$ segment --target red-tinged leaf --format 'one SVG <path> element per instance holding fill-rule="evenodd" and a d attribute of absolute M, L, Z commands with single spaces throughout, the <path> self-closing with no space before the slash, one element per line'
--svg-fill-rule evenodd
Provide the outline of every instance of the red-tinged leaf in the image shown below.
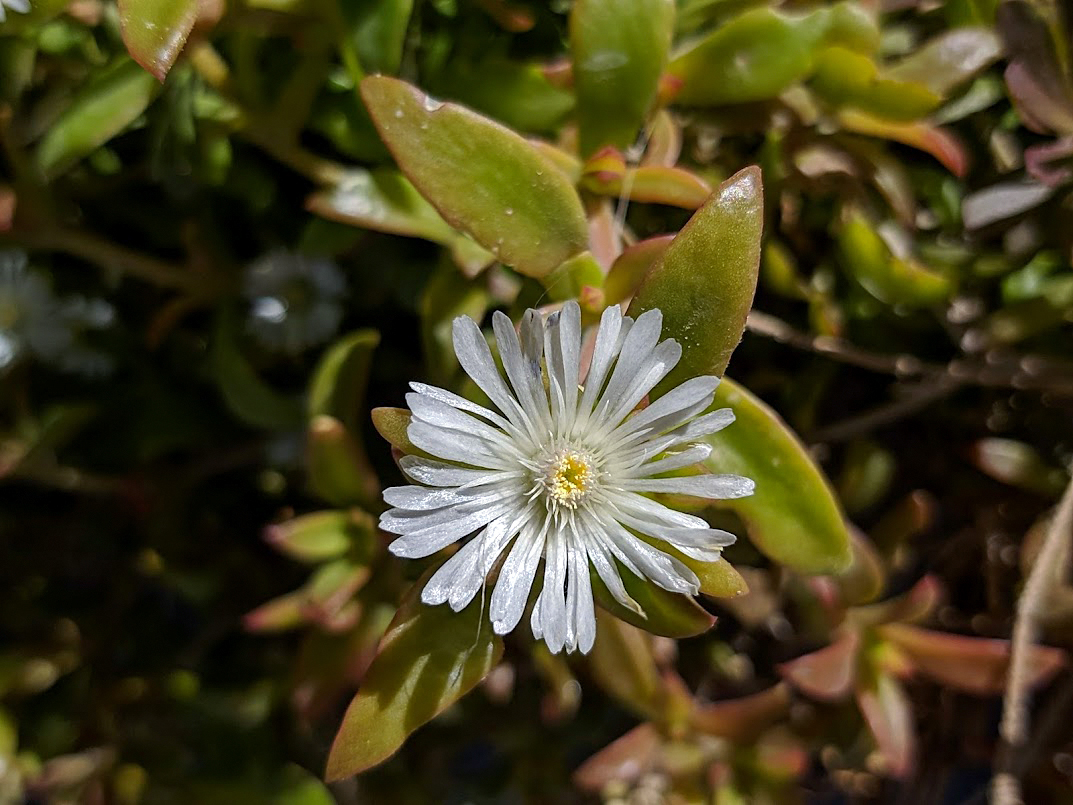
<path fill-rule="evenodd" d="M 334 510 L 310 513 L 267 527 L 264 533 L 265 540 L 283 554 L 302 562 L 320 562 L 338 557 L 367 540 L 375 531 L 375 523 L 368 513 L 356 509 L 352 510 Z"/>
<path fill-rule="evenodd" d="M 840 588 L 842 601 L 847 605 L 853 606 L 873 601 L 882 593 L 885 583 L 885 572 L 882 562 L 875 549 L 865 536 L 855 529 L 851 529 L 851 546 L 853 558 L 848 569 L 835 578 Z"/>
<path fill-rule="evenodd" d="M 406 455 L 428 455 L 415 446 L 409 439 L 407 432 L 412 416 L 411 412 L 406 409 L 390 407 L 378 407 L 371 410 L 371 419 L 376 430 L 390 445 Z"/>
<path fill-rule="evenodd" d="M 582 790 L 598 792 L 611 781 L 620 780 L 629 783 L 639 778 L 655 766 L 659 758 L 664 739 L 653 724 L 645 723 L 633 729 L 585 761 L 573 774 L 573 781 Z"/>
<path fill-rule="evenodd" d="M 709 184 L 694 174 L 682 168 L 644 165 L 634 169 L 625 169 L 618 175 L 605 171 L 588 174 L 582 180 L 583 187 L 594 193 L 616 197 L 625 196 L 636 202 L 663 204 L 688 209 L 697 209 L 710 197 L 712 190 Z"/>
<path fill-rule="evenodd" d="M 305 590 L 300 589 L 275 598 L 261 605 L 243 617 L 243 625 L 248 631 L 260 633 L 270 633 L 286 631 L 297 627 L 305 622 L 305 604 L 308 598 Z"/>
<path fill-rule="evenodd" d="M 178 57 L 198 17 L 199 0 L 119 0 L 120 25 L 123 41 L 131 55 L 142 67 L 162 82 Z"/>
<path fill-rule="evenodd" d="M 914 722 L 911 705 L 900 683 L 891 675 L 880 672 L 862 683 L 857 690 L 858 704 L 884 758 L 887 773 L 896 778 L 906 777 L 913 769 L 916 743 Z"/>
<path fill-rule="evenodd" d="M 924 577 L 905 594 L 872 605 L 857 607 L 850 611 L 850 616 L 856 624 L 872 626 L 893 622 L 915 623 L 927 619 L 938 606 L 942 598 L 943 590 L 937 578 L 929 575 Z"/>
<path fill-rule="evenodd" d="M 880 634 L 906 654 L 917 671 L 953 688 L 978 695 L 1000 695 L 1004 689 L 1009 661 L 1010 641 L 940 633 L 903 624 L 891 624 L 880 628 Z M 1030 648 L 1028 667 L 1028 685 L 1034 687 L 1044 684 L 1066 663 L 1065 653 L 1049 646 L 1035 645 Z"/>
<path fill-rule="evenodd" d="M 691 377 L 707 374 L 721 375 L 741 338 L 758 279 L 763 213 L 763 193 L 759 169 L 754 166 L 745 169 L 726 180 L 691 218 L 670 244 L 660 260 L 649 273 L 630 304 L 629 314 L 636 317 L 648 309 L 660 308 L 664 318 L 663 336 L 676 338 L 683 346 L 683 355 L 677 366 L 657 387 L 653 398 Z"/>
<path fill-rule="evenodd" d="M 579 197 L 567 178 L 553 163 L 518 134 L 462 106 L 435 101 L 405 82 L 382 76 L 371 76 L 363 80 L 360 91 L 381 137 L 410 181 L 452 226 L 468 233 L 479 243 L 525 275 L 543 279 L 565 261 L 587 249 L 588 235 L 586 221 Z"/>
<path fill-rule="evenodd" d="M 605 300 L 607 304 L 619 304 L 630 300 L 653 267 L 662 257 L 675 236 L 671 235 L 663 235 L 643 240 L 629 247 L 620 254 L 611 267 L 604 283 Z"/>
<path fill-rule="evenodd" d="M 471 606 L 457 614 L 446 606 L 429 607 L 420 603 L 420 591 L 432 570 L 414 585 L 396 616 L 346 713 L 329 755 L 326 776 L 329 782 L 346 778 L 379 764 L 395 753 L 413 731 L 436 716 L 478 684 L 498 661 L 503 649 L 502 641 L 494 635 L 485 611 L 480 606 Z"/>
<path fill-rule="evenodd" d="M 697 705 L 691 716 L 692 727 L 701 732 L 741 743 L 751 743 L 767 728 L 778 721 L 788 710 L 791 696 L 788 687 L 782 682 L 770 688 L 749 696 Z"/>
<path fill-rule="evenodd" d="M 924 122 L 903 123 L 887 121 L 854 110 L 845 110 L 839 114 L 839 122 L 844 129 L 857 133 L 902 143 L 931 154 L 952 173 L 959 178 L 965 175 L 968 165 L 968 152 L 950 131 Z"/>
<path fill-rule="evenodd" d="M 605 692 L 642 718 L 655 719 L 659 717 L 664 696 L 663 687 L 653 651 L 651 635 L 626 623 L 604 611 L 598 611 L 596 641 L 588 659 L 590 670 L 597 683 Z"/>
<path fill-rule="evenodd" d="M 855 682 L 860 644 L 859 633 L 853 629 L 846 629 L 837 637 L 836 641 L 828 646 L 778 666 L 779 673 L 794 686 L 812 697 L 825 701 L 836 701 L 846 698 Z"/>

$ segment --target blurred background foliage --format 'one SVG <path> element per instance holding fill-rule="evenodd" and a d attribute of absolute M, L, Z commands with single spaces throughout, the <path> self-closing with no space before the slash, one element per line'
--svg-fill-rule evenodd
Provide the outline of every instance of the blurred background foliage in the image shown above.
<path fill-rule="evenodd" d="M 1014 603 L 1073 457 L 1073 12 L 1066 2 L 969 0 L 812 3 L 753 0 L 145 0 L 33 0 L 27 14 L 10 0 L 0 30 L 0 524 L 0 803 L 703 802 L 979 802 L 997 765 L 1025 777 L 1027 802 L 1073 802 L 1073 683 L 1062 667 L 1073 632 L 1067 551 L 1046 600 L 1043 646 L 1030 655 L 1039 721 L 1027 746 L 1005 759 L 996 736 Z M 725 382 L 744 433 L 723 459 L 745 456 L 776 492 L 746 507 L 705 514 L 748 536 L 725 553 L 734 567 L 708 584 L 713 596 L 673 611 L 661 637 L 605 616 L 591 657 L 555 657 L 520 633 L 462 670 L 469 696 L 433 690 L 416 724 L 385 726 L 378 760 L 393 753 L 411 728 L 447 707 L 383 765 L 329 785 L 321 781 L 334 733 L 406 591 L 425 566 L 390 560 L 375 526 L 380 488 L 400 479 L 391 452 L 407 449 L 397 412 L 410 379 L 466 389 L 449 343 L 451 318 L 579 299 L 587 315 L 630 299 L 675 234 L 721 183 L 754 163 L 763 170 L 763 238 L 755 303 L 728 372 L 750 390 Z M 698 274 L 722 278 L 751 240 L 733 233 Z M 374 73 L 393 75 L 482 116 L 444 107 Z M 379 678 L 409 674 L 413 655 L 380 661 Z M 827 556 L 849 546 L 854 561 L 835 576 Z M 459 620 L 479 640 L 477 605 Z M 462 154 L 443 177 L 448 142 Z"/>

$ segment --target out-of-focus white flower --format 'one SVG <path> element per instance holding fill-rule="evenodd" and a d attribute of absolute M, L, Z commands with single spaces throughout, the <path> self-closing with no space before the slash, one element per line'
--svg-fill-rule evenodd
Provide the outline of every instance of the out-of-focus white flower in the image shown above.
<path fill-rule="evenodd" d="M 594 600 L 589 577 L 590 564 L 620 604 L 641 611 L 624 587 L 620 568 L 674 593 L 697 594 L 700 581 L 685 564 L 652 544 L 662 542 L 701 561 L 717 561 L 735 536 L 652 499 L 651 492 L 720 499 L 751 495 L 754 483 L 742 476 L 703 474 L 667 478 L 667 473 L 695 465 L 710 454 L 711 446 L 698 441 L 730 424 L 734 418 L 729 408 L 707 413 L 719 380 L 708 375 L 688 380 L 637 413 L 631 413 L 679 360 L 682 348 L 672 339 L 659 342 L 663 314 L 654 309 L 633 320 L 612 305 L 602 315 L 585 384 L 580 379 L 581 334 L 579 305 L 570 302 L 544 324 L 538 312 L 529 309 L 522 320 L 520 340 L 508 317 L 497 312 L 492 323 L 507 380 L 500 373 L 478 325 L 467 316 L 454 319 L 454 349 L 463 368 L 499 411 L 494 411 L 442 389 L 416 383 L 406 400 L 414 416 L 407 432 L 412 443 L 436 459 L 408 456 L 399 463 L 414 485 L 386 489 L 383 499 L 393 507 L 381 516 L 381 528 L 399 535 L 389 549 L 400 557 L 425 557 L 474 534 L 431 578 L 421 594 L 426 605 L 448 604 L 457 612 L 470 603 L 501 556 L 506 553 L 490 602 L 489 614 L 496 634 L 512 632 L 522 616 L 540 563 L 544 559 L 543 587 L 532 610 L 531 629 L 553 652 L 591 649 L 595 636 Z"/>
<path fill-rule="evenodd" d="M 264 256 L 248 267 L 244 277 L 243 292 L 251 303 L 246 328 L 265 348 L 294 354 L 328 340 L 336 333 L 343 316 L 342 300 L 346 289 L 344 277 L 335 264 L 327 258 L 299 255 L 277 250 Z"/>
<path fill-rule="evenodd" d="M 21 13 L 28 13 L 31 7 L 29 0 L 0 0 L 0 24 L 6 20 L 6 8 Z"/>
<path fill-rule="evenodd" d="M 20 359 L 31 355 L 60 370 L 94 376 L 106 374 L 115 366 L 112 357 L 84 343 L 87 331 L 102 329 L 110 325 L 114 318 L 113 307 L 102 300 L 74 297 L 61 301 L 55 297 L 46 279 L 39 273 L 28 269 L 26 253 L 8 250 L 0 252 L 0 373 L 7 369 Z"/>

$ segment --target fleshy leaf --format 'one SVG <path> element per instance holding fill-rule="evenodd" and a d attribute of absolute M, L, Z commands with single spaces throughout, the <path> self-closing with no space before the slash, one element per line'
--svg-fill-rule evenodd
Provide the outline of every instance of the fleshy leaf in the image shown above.
<path fill-rule="evenodd" d="M 953 688 L 978 695 L 999 695 L 1004 691 L 1010 654 L 1010 643 L 1005 640 L 940 633 L 904 624 L 890 624 L 879 628 L 879 633 L 907 655 L 913 667 L 919 672 Z M 1041 645 L 1032 645 L 1029 653 L 1027 683 L 1031 688 L 1044 684 L 1065 664 L 1065 654 L 1058 649 Z"/>
<path fill-rule="evenodd" d="M 198 0 L 119 0 L 120 23 L 123 40 L 132 57 L 159 81 L 163 81 L 183 48 L 198 16 Z"/>
<path fill-rule="evenodd" d="M 856 678 L 860 644 L 860 638 L 856 630 L 847 629 L 842 631 L 834 643 L 781 665 L 778 669 L 781 675 L 797 688 L 815 698 L 825 701 L 837 701 L 846 697 L 850 692 Z"/>
<path fill-rule="evenodd" d="M 788 688 L 783 682 L 768 689 L 752 695 L 698 705 L 693 712 L 691 723 L 694 728 L 704 733 L 742 743 L 753 742 L 763 730 L 775 723 L 788 712 L 791 698 Z"/>
<path fill-rule="evenodd" d="M 739 473 L 756 481 L 755 495 L 735 500 L 719 501 L 718 506 L 733 510 L 746 524 L 750 538 L 763 553 L 773 560 L 805 573 L 829 573 L 841 571 L 850 561 L 849 533 L 841 510 L 827 480 L 798 439 L 774 411 L 736 383 L 725 377 L 716 392 L 715 405 L 732 408 L 736 418 L 734 424 L 706 439 L 714 450 L 704 464 L 715 473 Z"/>
<path fill-rule="evenodd" d="M 697 209 L 707 201 L 712 191 L 708 183 L 694 174 L 682 168 L 647 165 L 628 169 L 619 154 L 620 165 L 610 166 L 601 163 L 599 170 L 586 173 L 582 180 L 582 186 L 591 192 L 618 198 L 624 195 L 631 200 L 644 203 L 657 203 L 688 209 Z"/>
<path fill-rule="evenodd" d="M 899 81 L 921 83 L 938 95 L 945 96 L 958 86 L 999 58 L 1002 52 L 1002 45 L 992 31 L 981 27 L 966 27 L 948 31 L 930 40 L 917 50 L 885 71 L 886 77 Z"/>
<path fill-rule="evenodd" d="M 456 263 L 468 274 L 474 275 L 494 260 L 494 256 L 467 236 L 452 228 L 401 173 L 395 170 L 383 168 L 370 171 L 354 167 L 336 185 L 315 191 L 306 201 L 307 209 L 325 218 L 374 230 L 425 239 L 448 247 Z"/>
<path fill-rule="evenodd" d="M 599 791 L 612 781 L 632 782 L 643 775 L 656 764 L 664 739 L 654 724 L 644 723 L 631 730 L 585 761 L 573 774 L 573 781 L 580 788 L 587 791 Z"/>
<path fill-rule="evenodd" d="M 672 0 L 576 0 L 570 12 L 570 43 L 573 56 L 573 76 L 578 99 L 577 113 L 582 157 L 605 145 L 626 148 L 633 143 L 655 98 L 659 79 L 667 60 L 674 28 L 675 4 Z"/>
<path fill-rule="evenodd" d="M 672 234 L 642 240 L 624 250 L 611 266 L 604 283 L 604 292 L 606 304 L 619 304 L 630 299 L 634 294 L 654 265 L 659 261 L 674 238 Z"/>
<path fill-rule="evenodd" d="M 290 557 L 305 562 L 319 562 L 340 557 L 351 549 L 357 541 L 370 537 L 375 532 L 375 524 L 367 513 L 355 509 L 323 511 L 306 514 L 266 528 L 265 539 L 276 549 Z"/>
<path fill-rule="evenodd" d="M 310 487 L 315 494 L 334 505 L 341 506 L 358 505 L 366 507 L 375 507 L 379 499 L 380 489 L 378 480 L 369 463 L 364 451 L 338 419 L 329 416 L 321 415 L 313 418 L 310 424 L 308 438 L 308 473 Z"/>
<path fill-rule="evenodd" d="M 450 224 L 472 235 L 475 240 L 521 273 L 538 278 L 545 277 L 567 259 L 587 249 L 588 238 L 586 220 L 577 192 L 555 165 L 514 132 L 463 107 L 435 101 L 404 81 L 375 75 L 362 80 L 361 93 L 382 138 L 395 157 L 402 171 Z"/>
<path fill-rule="evenodd" d="M 125 57 L 89 83 L 57 120 L 53 122 L 37 147 L 36 160 L 39 169 L 50 178 L 58 175 L 80 159 L 86 156 L 121 132 L 144 112 L 161 88 L 155 78 L 130 59 Z"/>
<path fill-rule="evenodd" d="M 912 707 L 900 683 L 890 674 L 880 672 L 871 676 L 857 690 L 858 704 L 885 760 L 887 773 L 895 777 L 905 777 L 913 767 L 916 743 Z"/>
<path fill-rule="evenodd" d="M 846 130 L 905 144 L 930 154 L 956 176 L 961 177 L 967 172 L 969 156 L 965 148 L 949 130 L 924 122 L 901 122 L 884 120 L 861 111 L 849 109 L 840 113 L 838 117 L 840 125 Z"/>
<path fill-rule="evenodd" d="M 436 716 L 478 684 L 498 661 L 503 649 L 502 640 L 494 635 L 485 609 L 471 605 L 458 614 L 446 606 L 429 607 L 420 603 L 420 591 L 431 571 L 412 587 L 362 681 L 357 695 L 348 708 L 329 755 L 326 776 L 329 781 L 340 780 L 377 765 L 394 754 L 412 732 Z"/>
<path fill-rule="evenodd" d="M 314 372 L 310 387 L 308 409 L 310 417 L 325 415 L 335 417 L 353 433 L 361 427 L 360 419 L 374 351 L 380 342 L 379 334 L 371 330 L 359 330 L 334 343 L 321 358 Z"/>
<path fill-rule="evenodd" d="M 677 339 L 683 348 L 682 359 L 657 389 L 665 391 L 691 377 L 706 374 L 721 375 L 741 337 L 757 283 L 763 218 L 763 196 L 759 169 L 751 166 L 729 178 L 691 218 L 670 244 L 638 290 L 629 307 L 629 314 L 636 317 L 648 309 L 659 308 L 663 314 L 663 336 Z"/>
<path fill-rule="evenodd" d="M 692 637 L 706 632 L 715 624 L 716 618 L 701 607 L 690 597 L 661 589 L 647 580 L 639 579 L 623 568 L 621 574 L 626 591 L 637 602 L 644 614 L 637 613 L 616 601 L 595 572 L 591 573 L 593 592 L 596 603 L 611 614 L 627 623 L 657 635 L 675 638 Z"/>
<path fill-rule="evenodd" d="M 602 689 L 630 710 L 645 718 L 657 718 L 660 714 L 663 692 L 659 673 L 653 653 L 650 635 L 603 611 L 597 612 L 597 635 L 593 649 L 588 659 L 591 672 Z"/>
<path fill-rule="evenodd" d="M 872 19 L 857 4 L 839 3 L 831 7 L 819 8 L 805 14 L 786 13 L 768 8 L 752 9 L 731 20 L 674 57 L 668 71 L 684 83 L 675 100 L 689 105 L 713 105 L 757 101 L 773 98 L 794 83 L 808 76 L 814 68 L 817 55 L 826 46 L 841 44 L 855 51 L 869 53 L 876 49 L 879 34 Z"/>

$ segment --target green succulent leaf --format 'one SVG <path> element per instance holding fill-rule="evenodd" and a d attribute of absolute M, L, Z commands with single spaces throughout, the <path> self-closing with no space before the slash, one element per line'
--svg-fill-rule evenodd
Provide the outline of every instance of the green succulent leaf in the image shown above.
<path fill-rule="evenodd" d="M 573 72 L 578 101 L 577 110 L 581 153 L 584 158 L 605 144 L 623 148 L 632 145 L 656 97 L 659 80 L 667 60 L 674 28 L 675 6 L 673 0 L 578 0 L 573 5 L 570 18 L 570 42 L 573 59 Z"/>
<path fill-rule="evenodd" d="M 340 780 L 377 765 L 395 753 L 412 732 L 433 718 L 468 692 L 487 675 L 502 653 L 502 640 L 495 636 L 485 610 L 475 604 L 456 614 L 447 606 L 428 607 L 420 602 L 420 593 L 427 576 L 413 586 L 399 610 L 343 719 L 329 755 L 326 776 L 329 781 Z"/>
<path fill-rule="evenodd" d="M 372 509 L 378 505 L 380 490 L 379 482 L 362 447 L 339 420 L 327 415 L 318 415 L 311 420 L 308 436 L 308 472 L 310 488 L 316 494 L 333 505 L 344 506 L 357 505 Z"/>
<path fill-rule="evenodd" d="M 352 432 L 360 432 L 362 410 L 371 367 L 373 353 L 379 343 L 380 337 L 377 332 L 370 330 L 359 330 L 338 341 L 329 348 L 321 358 L 314 372 L 310 387 L 308 411 L 311 418 L 321 415 L 333 416 Z"/>
<path fill-rule="evenodd" d="M 675 638 L 691 637 L 707 632 L 714 624 L 717 619 L 701 607 L 690 597 L 661 589 L 646 579 L 640 579 L 628 571 L 622 569 L 621 574 L 626 591 L 636 602 L 642 611 L 637 612 L 624 606 L 613 597 L 595 572 L 590 573 L 595 601 L 601 607 L 622 621 L 657 635 Z"/>
<path fill-rule="evenodd" d="M 180 53 L 198 16 L 199 0 L 119 0 L 120 23 L 123 40 L 131 56 L 159 81 L 163 81 Z"/>
<path fill-rule="evenodd" d="M 381 76 L 367 77 L 361 84 L 362 96 L 380 134 L 408 178 L 450 224 L 466 232 L 500 259 L 524 274 L 538 278 L 546 277 L 560 264 L 588 248 L 588 228 L 580 200 L 570 182 L 551 161 L 518 134 L 463 107 L 435 101 L 405 82 Z"/>
<path fill-rule="evenodd" d="M 763 195 L 759 168 L 750 167 L 734 175 L 719 187 L 672 241 L 638 290 L 629 307 L 629 315 L 636 316 L 651 308 L 660 308 L 664 318 L 664 335 L 678 339 L 684 349 L 681 361 L 656 390 L 656 395 L 691 377 L 706 374 L 721 375 L 741 338 L 758 279 L 763 219 Z"/>
<path fill-rule="evenodd" d="M 851 560 L 850 539 L 845 519 L 828 481 L 796 436 L 773 410 L 735 382 L 724 378 L 715 396 L 715 406 L 731 408 L 737 418 L 733 425 L 707 438 L 714 450 L 704 464 L 714 472 L 741 474 L 756 481 L 755 495 L 735 500 L 719 501 L 719 507 L 733 510 L 745 523 L 751 540 L 768 558 L 805 573 L 833 573 L 845 569 Z"/>
<path fill-rule="evenodd" d="M 715 105 L 758 101 L 772 98 L 812 73 L 818 53 L 825 47 L 840 45 L 861 53 L 873 53 L 878 44 L 879 33 L 872 19 L 858 4 L 843 2 L 829 7 L 822 7 L 805 14 L 790 13 L 764 8 L 749 10 L 716 29 L 675 56 L 670 63 L 669 72 L 683 82 L 676 101 L 691 105 Z"/>
<path fill-rule="evenodd" d="M 94 80 L 90 82 L 51 126 L 37 147 L 36 160 L 39 169 L 48 177 L 55 177 L 124 130 L 144 112 L 160 90 L 160 85 L 154 77 L 129 58 L 124 57 Z"/>

